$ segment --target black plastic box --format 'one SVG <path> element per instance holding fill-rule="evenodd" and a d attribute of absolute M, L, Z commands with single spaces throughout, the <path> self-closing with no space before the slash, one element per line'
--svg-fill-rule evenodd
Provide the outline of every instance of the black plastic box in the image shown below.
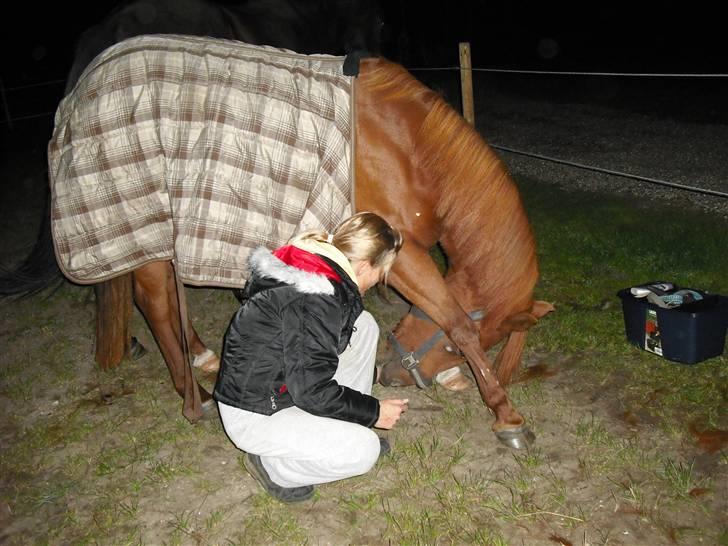
<path fill-rule="evenodd" d="M 622 301 L 626 335 L 629 342 L 644 350 L 657 354 L 668 360 L 689 364 L 693 364 L 723 354 L 728 326 L 728 297 L 697 291 L 704 296 L 703 300 L 670 309 L 660 307 L 650 302 L 645 298 L 637 298 L 631 295 L 629 287 L 619 291 L 617 295 Z"/>

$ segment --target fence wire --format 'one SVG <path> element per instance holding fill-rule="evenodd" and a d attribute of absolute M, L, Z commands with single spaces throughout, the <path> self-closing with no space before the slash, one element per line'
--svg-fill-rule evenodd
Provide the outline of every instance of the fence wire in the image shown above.
<path fill-rule="evenodd" d="M 659 179 L 641 176 L 579 163 L 515 149 L 490 143 L 490 147 L 506 152 L 530 157 L 554 163 L 566 165 L 577 168 L 605 174 L 627 178 L 663 186 L 715 196 L 724 198 L 728 198 L 728 193 L 670 182 Z"/>
<path fill-rule="evenodd" d="M 621 77 L 650 77 L 683 78 L 728 78 L 728 74 L 702 73 L 635 73 L 613 72 L 594 72 L 572 71 L 555 71 L 533 70 L 500 69 L 492 68 L 476 68 L 474 67 L 470 69 L 475 72 L 518 74 L 535 75 L 557 75 L 580 76 L 598 76 Z M 409 72 L 422 71 L 460 71 L 465 69 L 458 66 L 450 66 L 446 67 L 419 67 L 407 68 Z"/>

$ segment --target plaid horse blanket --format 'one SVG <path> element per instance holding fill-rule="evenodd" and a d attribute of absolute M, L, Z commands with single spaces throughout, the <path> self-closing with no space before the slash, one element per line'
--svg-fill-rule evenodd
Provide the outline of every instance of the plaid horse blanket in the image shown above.
<path fill-rule="evenodd" d="M 53 135 L 49 144 L 49 174 L 52 197 L 52 229 L 57 261 L 66 276 L 79 283 L 95 283 L 127 272 L 150 261 L 175 259 L 179 278 L 188 284 L 241 287 L 247 276 L 247 256 L 255 246 L 277 247 L 301 230 L 318 228 L 329 231 L 353 211 L 352 136 L 353 125 L 352 78 L 342 73 L 343 57 L 300 55 L 287 50 L 243 44 L 239 42 L 187 36 L 157 35 L 132 38 L 107 49 L 93 61 L 57 110 Z"/>

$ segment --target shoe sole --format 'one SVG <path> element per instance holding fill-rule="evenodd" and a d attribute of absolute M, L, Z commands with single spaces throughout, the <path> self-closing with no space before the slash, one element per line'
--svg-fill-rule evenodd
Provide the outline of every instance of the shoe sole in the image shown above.
<path fill-rule="evenodd" d="M 270 481 L 268 477 L 261 474 L 257 465 L 253 462 L 247 453 L 244 458 L 244 465 L 246 469 L 251 475 L 263 488 L 267 493 L 282 502 L 286 503 L 301 502 L 310 499 L 314 493 L 313 487 L 310 493 L 305 493 L 300 496 L 292 496 L 284 499 L 272 492 L 265 484 Z"/>

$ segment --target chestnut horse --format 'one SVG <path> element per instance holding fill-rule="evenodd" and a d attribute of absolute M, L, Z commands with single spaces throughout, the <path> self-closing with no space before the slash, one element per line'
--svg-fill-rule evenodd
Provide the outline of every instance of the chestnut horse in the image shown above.
<path fill-rule="evenodd" d="M 400 345 L 412 352 L 439 328 L 460 350 L 472 369 L 482 399 L 495 415 L 494 431 L 505 444 L 520 448 L 532 437 L 522 417 L 510 403 L 504 387 L 521 358 L 527 329 L 553 308 L 549 304 L 533 300 L 533 291 L 538 275 L 534 238 L 516 187 L 501 162 L 476 131 L 442 99 L 399 66 L 381 58 L 363 59 L 355 85 L 356 107 L 356 209 L 376 211 L 404 233 L 405 243 L 388 279 L 391 285 L 432 320 L 411 314 L 402 319 L 394 334 Z M 137 304 L 149 322 L 180 394 L 185 394 L 185 376 L 191 373 L 184 361 L 177 303 L 177 286 L 170 262 L 154 262 L 134 270 L 134 293 Z M 420 362 L 419 373 L 424 379 L 461 362 L 461 357 L 445 350 L 445 336 Z M 381 382 L 392 385 L 412 385 L 412 379 L 398 361 L 384 365 Z M 438 241 L 447 255 L 449 268 L 444 278 L 428 251 Z M 206 348 L 188 321 L 186 333 L 192 355 L 202 354 Z M 505 338 L 494 366 L 484 352 Z M 485 313 L 478 322 L 469 314 L 476 309 Z M 202 403 L 211 395 L 200 388 Z"/>
<path fill-rule="evenodd" d="M 519 435 L 528 435 L 522 417 L 511 405 L 503 388 L 520 362 L 527 329 L 553 308 L 549 303 L 533 301 L 533 291 L 538 275 L 534 238 L 517 190 L 502 163 L 474 129 L 439 97 L 398 66 L 381 59 L 365 59 L 357 83 L 357 142 L 356 157 L 357 209 L 376 211 L 402 230 L 406 241 L 389 277 L 391 285 L 423 313 L 408 314 L 395 329 L 394 338 L 407 351 L 416 351 L 439 327 L 460 350 L 471 367 L 482 398 L 495 415 L 494 430 L 502 441 L 515 446 L 520 443 Z M 419 373 L 424 379 L 461 362 L 461 358 L 447 350 L 444 336 L 420 361 Z M 392 385 L 413 384 L 413 379 L 397 361 L 385 365 L 380 382 Z M 444 279 L 428 251 L 438 241 L 446 253 L 449 267 Z M 484 352 L 506 337 L 505 342 L 493 367 Z M 479 311 L 483 316 L 478 325 L 472 316 Z"/>
<path fill-rule="evenodd" d="M 355 209 L 377 212 L 402 231 L 406 240 L 389 278 L 390 284 L 420 311 L 403 319 L 394 332 L 395 343 L 410 353 L 403 362 L 415 372 L 420 384 L 438 372 L 461 362 L 458 356 L 444 350 L 446 337 L 457 346 L 473 371 L 482 399 L 495 415 L 494 431 L 501 441 L 514 447 L 524 447 L 532 436 L 522 417 L 511 404 L 503 386 L 521 360 L 527 329 L 552 308 L 546 303 L 533 301 L 533 290 L 538 276 L 534 238 L 517 190 L 501 162 L 474 129 L 445 102 L 399 66 L 380 58 L 362 59 L 358 77 L 354 80 L 355 114 Z M 184 414 L 193 421 L 201 416 L 201 408 L 211 406 L 211 395 L 195 382 L 188 358 L 210 354 L 185 315 L 184 292 L 171 261 L 155 257 L 132 270 L 134 299 L 152 330 L 179 394 L 185 398 Z M 385 365 L 381 378 L 383 384 L 408 385 L 413 380 L 397 362 Z M 448 257 L 449 272 L 443 277 L 428 251 L 438 241 Z M 439 327 L 445 333 L 425 356 L 419 355 L 418 347 Z M 487 359 L 485 350 L 506 339 L 494 364 Z M 111 315 L 119 313 L 113 306 L 96 305 L 99 313 Z M 152 172 L 160 164 L 156 156 L 142 166 Z M 110 196 L 117 203 L 125 198 L 114 187 Z M 90 210 L 77 205 L 73 214 L 88 215 Z M 83 174 L 89 165 L 81 162 L 74 172 Z M 60 139 L 63 150 L 67 145 L 69 135 Z M 123 173 L 127 163 L 118 163 Z M 131 227 L 121 225 L 124 233 Z M 102 161 L 105 169 L 112 164 Z M 145 161 L 144 154 L 135 155 Z"/>

